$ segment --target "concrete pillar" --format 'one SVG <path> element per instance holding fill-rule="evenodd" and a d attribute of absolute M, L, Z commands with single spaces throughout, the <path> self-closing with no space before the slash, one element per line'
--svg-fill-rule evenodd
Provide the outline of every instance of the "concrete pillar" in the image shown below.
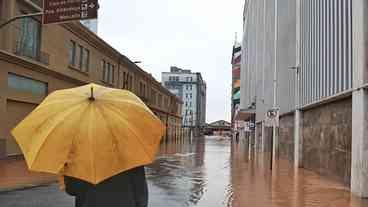
<path fill-rule="evenodd" d="M 278 159 L 279 155 L 279 140 L 278 131 L 278 127 L 274 127 L 272 128 L 273 132 L 272 130 L 273 136 L 273 147 L 272 145 L 273 149 L 272 149 L 273 151 L 273 156 L 274 160 Z"/>
<path fill-rule="evenodd" d="M 266 122 L 262 121 L 262 130 L 261 145 L 261 152 L 264 153 L 265 151 L 266 140 L 264 139 L 266 138 L 265 133 L 265 123 Z"/>
<path fill-rule="evenodd" d="M 301 5 L 301 0 L 296 0 L 296 54 L 296 58 L 295 83 L 296 88 L 295 93 L 295 102 L 294 125 L 294 166 L 297 168 L 302 167 L 302 151 L 303 147 L 302 130 L 302 113 L 300 110 L 300 70 L 301 56 L 300 52 L 301 46 L 300 48 L 301 42 L 301 8 L 300 3 Z"/>
<path fill-rule="evenodd" d="M 361 88 L 368 80 L 367 76 L 368 74 L 367 70 L 368 28 L 368 2 L 365 0 L 352 0 L 353 20 L 353 87 L 354 89 L 352 101 L 352 151 L 351 174 L 351 189 L 352 193 L 360 197 L 368 197 L 368 113 L 368 93 L 366 89 Z"/>
<path fill-rule="evenodd" d="M 360 197 L 368 197 L 368 113 L 368 94 L 367 90 L 361 89 L 353 93 L 353 97 L 352 114 L 353 112 L 352 121 L 352 152 L 351 175 L 351 191 L 355 194 Z"/>
<path fill-rule="evenodd" d="M 303 140 L 302 137 L 302 113 L 299 109 L 295 111 L 294 122 L 295 120 L 294 125 L 294 166 L 298 168 L 303 166 L 302 159 Z"/>
<path fill-rule="evenodd" d="M 255 136 L 254 140 L 255 138 L 254 146 L 255 152 L 258 152 L 258 132 L 259 130 L 257 124 L 255 124 L 255 134 L 254 138 Z"/>

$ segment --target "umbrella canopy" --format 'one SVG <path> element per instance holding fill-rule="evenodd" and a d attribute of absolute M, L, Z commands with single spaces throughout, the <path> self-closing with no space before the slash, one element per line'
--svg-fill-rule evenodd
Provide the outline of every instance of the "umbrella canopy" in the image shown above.
<path fill-rule="evenodd" d="M 109 88 L 94 84 L 90 84 L 82 87 L 56 91 L 51 94 L 28 116 L 17 126 L 13 129 L 12 133 L 24 154 L 29 170 L 59 174 L 60 173 L 77 178 L 96 184 L 112 176 L 129 169 L 151 163 L 155 158 L 165 127 L 161 122 L 139 98 L 129 91 Z"/>

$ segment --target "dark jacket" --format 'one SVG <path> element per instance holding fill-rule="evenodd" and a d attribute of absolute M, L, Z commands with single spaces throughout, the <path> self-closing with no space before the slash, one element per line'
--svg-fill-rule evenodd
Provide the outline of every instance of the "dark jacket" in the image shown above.
<path fill-rule="evenodd" d="M 144 207 L 148 207 L 148 191 L 144 167 L 139 167 L 128 171 L 121 173 L 106 180 L 96 185 L 93 185 L 89 183 L 75 178 L 65 176 L 65 189 L 67 193 L 73 196 L 76 196 L 76 207 Z"/>

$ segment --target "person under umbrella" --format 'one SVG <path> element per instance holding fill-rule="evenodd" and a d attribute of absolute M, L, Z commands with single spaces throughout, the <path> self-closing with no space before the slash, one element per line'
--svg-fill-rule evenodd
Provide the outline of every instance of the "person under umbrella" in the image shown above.
<path fill-rule="evenodd" d="M 104 87 L 94 84 L 90 84 L 85 86 L 53 92 L 29 115 L 13 129 L 12 133 L 24 154 L 29 169 L 33 171 L 62 174 L 66 192 L 76 197 L 76 207 L 120 206 L 129 207 L 146 207 L 148 203 L 148 193 L 145 175 L 144 166 L 153 162 L 159 147 L 161 139 L 165 131 L 165 127 L 160 120 L 139 98 L 129 91 Z"/>

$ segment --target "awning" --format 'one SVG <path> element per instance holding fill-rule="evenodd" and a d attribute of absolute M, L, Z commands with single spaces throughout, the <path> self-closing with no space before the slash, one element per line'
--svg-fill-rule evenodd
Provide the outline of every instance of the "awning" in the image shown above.
<path fill-rule="evenodd" d="M 255 113 L 256 112 L 255 109 L 251 109 L 245 110 L 242 109 L 240 110 L 235 114 L 234 119 L 238 121 L 243 121 L 247 120 L 252 117 Z"/>

